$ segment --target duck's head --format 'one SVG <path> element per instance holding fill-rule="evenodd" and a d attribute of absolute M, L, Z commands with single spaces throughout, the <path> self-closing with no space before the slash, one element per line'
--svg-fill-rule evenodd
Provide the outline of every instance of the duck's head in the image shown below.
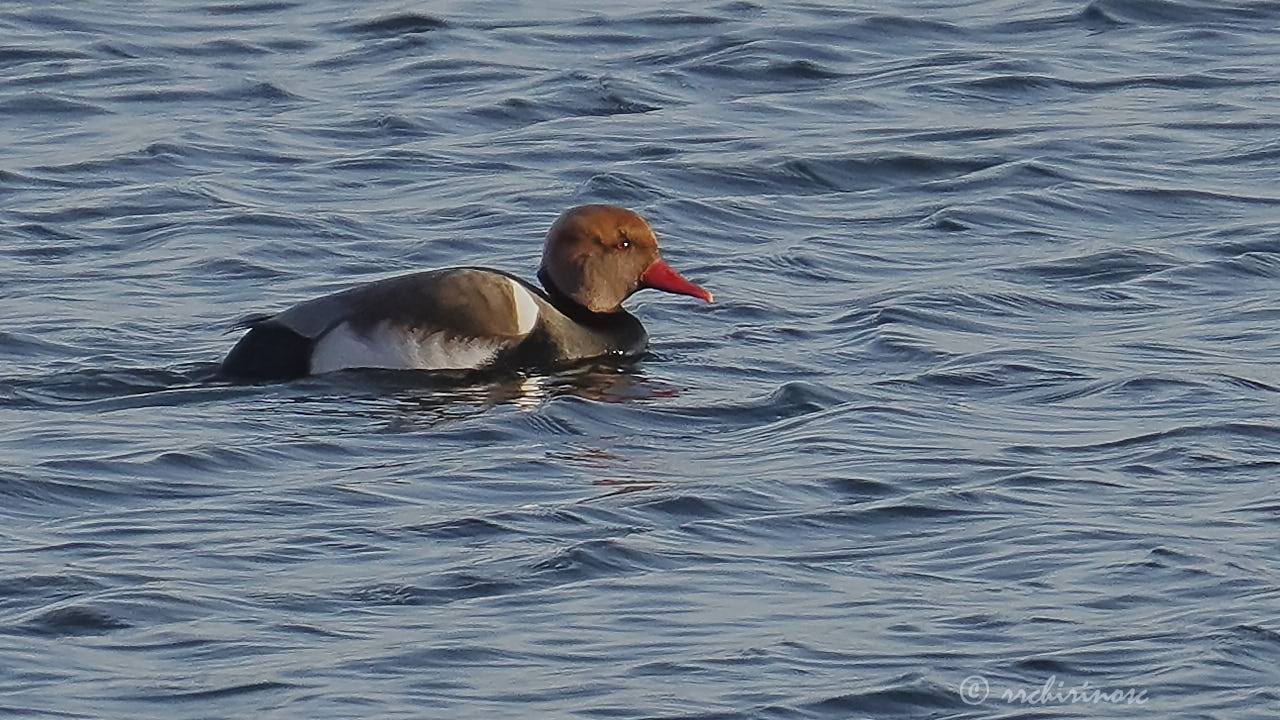
<path fill-rule="evenodd" d="M 618 311 L 623 301 L 637 290 L 651 288 L 694 296 L 711 303 L 712 294 L 684 278 L 661 259 L 656 236 L 646 222 L 637 214 L 624 208 L 607 205 L 585 205 L 566 210 L 555 222 L 548 233 L 539 274 L 544 283 L 554 285 L 547 290 L 559 292 L 592 312 L 605 313 Z"/>

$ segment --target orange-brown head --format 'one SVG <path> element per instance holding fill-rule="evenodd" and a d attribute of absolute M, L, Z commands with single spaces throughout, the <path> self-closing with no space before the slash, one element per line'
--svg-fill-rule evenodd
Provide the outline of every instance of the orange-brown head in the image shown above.
<path fill-rule="evenodd" d="M 542 260 L 541 271 L 561 293 L 593 312 L 614 312 L 620 309 L 622 301 L 638 290 L 648 288 L 689 295 L 711 302 L 713 295 L 684 278 L 661 259 L 656 236 L 646 222 L 633 211 L 611 205 L 585 205 L 566 210 L 555 222 L 548 233 Z"/>

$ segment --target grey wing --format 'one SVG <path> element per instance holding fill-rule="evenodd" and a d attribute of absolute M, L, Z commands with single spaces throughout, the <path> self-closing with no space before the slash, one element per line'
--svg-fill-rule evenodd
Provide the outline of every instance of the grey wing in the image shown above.
<path fill-rule="evenodd" d="M 427 271 L 385 279 L 295 305 L 274 317 L 274 321 L 313 340 L 345 321 L 358 329 L 366 329 L 384 322 L 399 326 L 471 337 L 518 337 L 527 334 L 545 303 L 520 283 L 500 273 L 479 269 L 462 268 Z"/>
<path fill-rule="evenodd" d="M 391 367 L 433 369 L 480 367 L 521 342 L 532 330 L 542 313 L 544 301 L 518 281 L 501 273 L 480 269 L 465 268 L 430 271 L 386 279 L 296 305 L 274 317 L 271 322 L 314 341 L 312 372 L 345 367 Z"/>
<path fill-rule="evenodd" d="M 354 310 L 344 297 L 348 293 L 339 293 L 299 303 L 272 317 L 270 321 L 283 326 L 305 337 L 315 340 L 333 327 L 347 320 Z"/>

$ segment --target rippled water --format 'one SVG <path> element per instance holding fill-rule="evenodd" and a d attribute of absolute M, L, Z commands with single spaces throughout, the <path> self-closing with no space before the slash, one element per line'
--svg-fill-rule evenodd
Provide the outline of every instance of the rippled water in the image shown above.
<path fill-rule="evenodd" d="M 1280 3 L 1135 0 L 1031 3 L 983 0 L 958 4 L 631 4 L 627 10 L 527 3 L 7 3 L 0 8 L 0 553 L 0 714 L 49 717 L 692 717 L 696 718 L 1271 717 L 1280 709 L 1276 473 L 1280 460 L 1280 293 Z M 210 380 L 235 319 L 390 273 L 455 264 L 485 264 L 532 277 L 542 235 L 560 209 L 586 201 L 628 205 L 652 221 L 673 265 L 717 294 L 717 305 L 643 293 L 631 303 L 653 337 L 652 355 L 633 365 L 459 385 L 416 373 L 345 373 L 282 384 L 232 385 Z M 1129 691 L 1130 704 L 1067 695 L 1080 688 Z"/>

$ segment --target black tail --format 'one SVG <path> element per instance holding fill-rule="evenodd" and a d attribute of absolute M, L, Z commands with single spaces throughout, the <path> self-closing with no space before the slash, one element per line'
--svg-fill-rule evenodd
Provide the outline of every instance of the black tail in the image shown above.
<path fill-rule="evenodd" d="M 256 313 L 241 317 L 234 322 L 227 331 L 229 333 L 238 330 L 251 328 L 264 323 L 271 319 L 273 315 L 262 313 Z"/>
<path fill-rule="evenodd" d="M 309 362 L 314 341 L 282 325 L 266 320 L 259 319 L 249 324 L 250 329 L 231 350 L 222 364 L 220 371 L 223 375 L 249 379 L 278 380 L 302 377 L 309 373 Z"/>

